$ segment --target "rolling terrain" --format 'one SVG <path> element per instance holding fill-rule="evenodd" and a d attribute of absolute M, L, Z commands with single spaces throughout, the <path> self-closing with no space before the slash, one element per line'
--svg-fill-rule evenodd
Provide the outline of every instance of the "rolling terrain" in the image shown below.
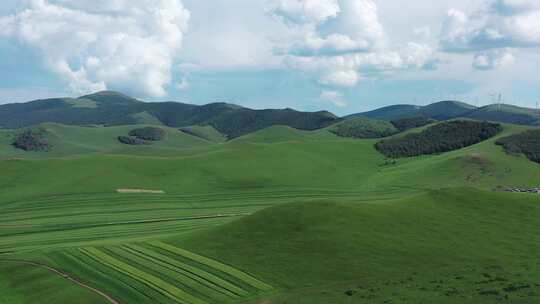
<path fill-rule="evenodd" d="M 301 112 L 290 109 L 280 109 L 254 110 L 227 103 L 214 103 L 201 106 L 175 102 L 144 102 L 116 92 L 105 91 L 76 98 L 62 98 L 38 100 L 24 103 L 0 105 L 0 127 L 9 128 L 22 128 L 50 122 L 76 126 L 95 125 L 105 125 L 109 126 L 141 124 L 159 124 L 173 128 L 186 127 L 196 125 L 211 126 L 229 138 L 233 138 L 274 125 L 286 125 L 299 129 L 312 130 L 325 127 L 335 122 L 338 118 L 332 114 L 324 111 L 315 113 Z"/>
<path fill-rule="evenodd" d="M 214 125 L 189 124 L 182 128 L 148 122 L 114 126 L 77 126 L 46 122 L 30 127 L 44 130 L 51 150 L 28 152 L 11 146 L 20 129 L 0 129 L 0 295 L 0 303 L 240 303 L 261 304 L 312 303 L 537 303 L 540 298 L 538 196 L 501 192 L 508 187 L 534 187 L 540 184 L 540 167 L 522 155 L 508 153 L 495 142 L 531 128 L 503 123 L 501 132 L 477 144 L 444 153 L 388 160 L 374 148 L 379 139 L 354 139 L 335 135 L 336 126 L 369 128 L 369 132 L 390 130 L 394 139 L 427 129 L 427 125 L 400 133 L 390 123 L 363 119 L 339 121 L 323 128 L 300 130 L 288 125 L 273 125 L 228 138 Z M 150 126 L 164 130 L 164 138 L 147 145 L 133 146 L 120 143 L 117 138 Z M 99 107 L 99 101 L 78 101 L 77 107 Z M 129 99 L 126 104 L 143 103 Z"/>
<path fill-rule="evenodd" d="M 422 117 L 440 120 L 445 120 L 459 118 L 465 118 L 490 121 L 513 124 L 537 126 L 540 125 L 540 111 L 537 109 L 526 108 L 504 104 L 494 104 L 481 107 L 477 107 L 458 101 L 441 101 L 425 106 L 401 105 L 396 105 L 385 107 L 371 111 L 350 115 L 347 117 L 363 117 L 375 119 L 389 120 L 387 121 L 413 117 Z"/>

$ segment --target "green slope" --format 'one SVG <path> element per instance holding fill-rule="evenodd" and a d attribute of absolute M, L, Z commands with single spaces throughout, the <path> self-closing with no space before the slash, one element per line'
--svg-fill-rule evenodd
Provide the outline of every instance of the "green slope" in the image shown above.
<path fill-rule="evenodd" d="M 497 139 L 524 130 L 524 128 L 507 125 L 504 132 L 494 138 L 468 148 L 438 155 L 416 157 L 400 160 L 394 165 L 385 164 L 383 156 L 374 149 L 375 140 L 362 140 L 342 139 L 328 132 L 319 131 L 311 132 L 300 131 L 284 127 L 272 127 L 221 145 L 216 145 L 173 129 L 167 129 L 169 136 L 166 140 L 146 146 L 128 146 L 119 143 L 115 138 L 121 134 L 127 134 L 133 127 L 97 128 L 85 128 L 48 125 L 54 146 L 52 152 L 24 152 L 11 147 L 9 138 L 4 136 L 1 148 L 4 174 L 0 178 L 3 190 L 0 196 L 43 195 L 73 193 L 97 193 L 110 192 L 123 187 L 135 187 L 164 190 L 169 193 L 191 193 L 292 188 L 360 190 L 386 189 L 390 187 L 429 188 L 445 186 L 472 186 L 488 189 L 496 187 L 531 185 L 540 178 L 536 165 L 525 158 L 509 155 L 500 147 L 494 144 Z M 70 179 L 55 178 L 61 176 L 70 176 Z M 59 158 L 66 155 L 78 157 Z"/>
<path fill-rule="evenodd" d="M 86 304 L 103 304 L 110 303 L 100 296 L 69 281 L 45 269 L 17 262 L 4 262 L 0 261 L 0 303 L 5 304 L 21 304 L 44 303 Z"/>
<path fill-rule="evenodd" d="M 214 103 L 201 106 L 174 102 L 143 102 L 117 92 L 104 91 L 76 98 L 62 98 L 38 100 L 25 103 L 0 105 L 0 126 L 10 128 L 20 128 L 51 122 L 77 126 L 94 125 L 103 125 L 152 124 L 157 125 L 161 124 L 175 128 L 197 125 L 210 126 L 232 139 L 273 125 L 285 125 L 300 129 L 309 130 L 319 129 L 327 126 L 337 120 L 336 116 L 328 112 L 303 112 L 290 109 L 276 109 L 254 110 L 227 103 Z"/>
<path fill-rule="evenodd" d="M 248 134 L 231 141 L 231 144 L 246 143 L 268 143 L 266 144 L 285 142 L 299 142 L 319 140 L 329 140 L 338 139 L 338 137 L 325 129 L 313 131 L 304 131 L 285 126 L 276 125 L 278 126 L 272 126 L 259 131 Z"/>
<path fill-rule="evenodd" d="M 461 117 L 472 111 L 476 109 L 476 107 L 462 102 L 456 101 L 443 101 L 431 104 L 422 108 L 419 114 L 422 116 L 438 120 L 445 120 L 454 118 Z"/>
<path fill-rule="evenodd" d="M 487 191 L 500 187 L 534 187 L 540 183 L 539 166 L 524 157 L 509 155 L 493 143 L 499 138 L 521 132 L 527 128 L 509 125 L 497 137 L 465 149 L 437 155 L 408 158 L 389 164 L 374 148 L 375 140 L 357 140 L 340 138 L 325 130 L 303 131 L 281 126 L 273 126 L 219 145 L 166 127 L 167 139 L 144 147 L 123 146 L 115 141 L 116 136 L 127 133 L 137 126 L 86 128 L 45 124 L 55 143 L 57 154 L 13 154 L 6 134 L 11 130 L 2 130 L 0 191 L 0 258 L 23 258 L 50 263 L 117 297 L 125 303 L 172 303 L 171 297 L 159 293 L 168 290 L 176 296 L 184 292 L 210 303 L 238 303 L 277 295 L 268 303 L 362 303 L 361 295 L 369 298 L 371 287 L 377 303 L 388 299 L 400 304 L 401 298 L 381 299 L 379 295 L 397 293 L 409 302 L 417 303 L 418 297 L 428 303 L 454 303 L 462 298 L 440 296 L 455 287 L 467 299 L 488 301 L 474 293 L 471 288 L 496 289 L 503 298 L 509 284 L 536 284 L 537 264 L 529 264 L 530 252 L 537 252 L 537 238 L 531 234 L 537 219 L 536 197 L 486 193 L 461 187 L 476 187 Z M 277 289 L 272 291 L 258 291 L 213 266 L 189 261 L 183 255 L 154 247 L 156 240 L 165 242 L 233 268 Z M 260 253 L 273 267 L 267 272 L 266 265 L 252 266 L 261 257 L 253 256 L 255 236 L 265 238 L 269 244 L 261 244 L 261 249 L 279 247 L 274 252 Z M 535 303 L 536 298 L 527 295 L 535 289 L 525 288 L 508 294 L 512 303 Z M 194 267 L 213 283 L 180 274 L 184 264 Z M 244 291 L 248 294 L 231 300 L 219 278 Z M 166 194 L 118 194 L 119 188 L 163 190 Z M 485 280 L 482 273 L 507 279 L 476 287 L 475 282 Z M 18 294 L 31 291 L 40 281 L 31 277 Z M 421 262 L 440 252 L 441 256 L 424 265 L 411 259 L 416 255 Z M 413 276 L 415 289 L 402 285 Z M 68 303 L 69 297 L 63 296 L 54 303 Z M 343 298 L 346 290 L 352 290 L 354 296 Z M 108 259 L 107 263 L 94 260 L 96 256 Z M 522 261 L 523 269 L 513 264 L 514 260 Z M 501 242 L 493 241 L 493 235 L 501 235 Z M 473 245 L 467 250 L 460 239 Z M 502 265 L 504 269 L 495 271 L 489 268 Z M 467 277 L 461 280 L 450 281 L 450 277 Z M 0 285 L 10 284 L 8 279 L 0 280 Z M 229 244 L 229 254 L 220 251 Z M 385 262 L 402 267 L 384 267 Z M 454 190 L 437 190 L 448 187 L 459 187 Z M 250 229 L 252 235 L 240 235 Z M 291 242 L 281 243 L 291 236 Z M 430 284 L 442 280 L 444 284 Z"/>
<path fill-rule="evenodd" d="M 389 120 L 387 121 L 393 120 L 411 117 L 418 116 L 418 113 L 421 108 L 420 106 L 408 105 L 393 105 L 381 108 L 371 111 L 355 114 L 350 115 L 345 118 L 358 117 L 365 117 L 375 119 Z"/>
<path fill-rule="evenodd" d="M 386 120 L 394 120 L 419 116 L 439 120 L 447 120 L 457 118 L 466 118 L 491 121 L 512 124 L 537 126 L 535 125 L 540 125 L 540 111 L 536 109 L 527 108 L 504 104 L 494 104 L 478 108 L 463 102 L 455 101 L 441 101 L 425 106 L 401 105 L 395 105 L 382 108 L 367 112 L 350 115 L 349 117 L 363 117 Z"/>
<path fill-rule="evenodd" d="M 482 192 L 464 188 L 431 191 L 421 196 L 401 200 L 369 203 L 343 203 L 332 201 L 290 204 L 268 209 L 224 226 L 196 234 L 178 243 L 211 257 L 216 257 L 262 277 L 282 288 L 287 293 L 262 303 L 359 303 L 368 298 L 374 303 L 492 303 L 507 296 L 510 303 L 534 303 L 540 300 L 539 267 L 540 239 L 538 235 L 540 210 L 537 197 L 531 196 Z M 517 291 L 505 290 L 510 286 L 529 286 Z M 479 293 L 488 290 L 496 291 L 497 295 Z M 344 293 L 348 290 L 354 291 L 352 298 Z"/>
<path fill-rule="evenodd" d="M 485 120 L 524 125 L 540 125 L 540 111 L 533 109 L 519 107 L 511 105 L 501 104 L 499 105 L 491 105 L 480 108 L 467 114 L 466 117 L 474 119 Z"/>
<path fill-rule="evenodd" d="M 375 119 L 390 120 L 388 121 L 419 116 L 439 120 L 444 120 L 461 117 L 477 108 L 473 106 L 459 101 L 441 101 L 425 106 L 403 105 L 396 105 L 385 107 L 371 111 L 352 115 L 354 117 L 366 117 Z"/>
<path fill-rule="evenodd" d="M 36 127 L 45 130 L 48 139 L 52 147 L 49 152 L 27 152 L 14 148 L 11 144 L 14 137 L 19 131 L 5 130 L 0 130 L 0 158 L 43 158 L 60 157 L 84 154 L 97 153 L 120 154 L 143 155 L 153 155 L 155 156 L 166 155 L 172 156 L 178 154 L 179 150 L 203 148 L 213 145 L 205 140 L 181 132 L 176 129 L 161 126 L 167 133 L 165 140 L 155 142 L 150 146 L 137 146 L 137 147 L 121 144 L 118 140 L 118 136 L 127 135 L 130 131 L 139 128 L 146 127 L 149 125 L 135 125 L 112 127 L 85 127 L 71 126 L 49 123 Z"/>
<path fill-rule="evenodd" d="M 191 126 L 180 128 L 181 131 L 187 134 L 195 136 L 212 142 L 218 143 L 222 143 L 226 141 L 227 137 L 221 133 L 211 126 L 201 126 L 197 125 L 195 126 Z"/>

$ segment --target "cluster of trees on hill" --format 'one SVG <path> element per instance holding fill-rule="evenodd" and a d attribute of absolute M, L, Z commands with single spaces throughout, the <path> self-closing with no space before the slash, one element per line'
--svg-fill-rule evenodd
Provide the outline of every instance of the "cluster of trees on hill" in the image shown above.
<path fill-rule="evenodd" d="M 526 155 L 532 161 L 540 163 L 540 130 L 530 130 L 525 132 L 500 139 L 495 144 L 503 146 L 508 153 L 517 153 Z"/>
<path fill-rule="evenodd" d="M 494 123 L 471 121 L 450 121 L 433 126 L 419 133 L 415 133 L 380 141 L 375 146 L 377 150 L 386 156 L 392 158 L 407 157 L 452 151 L 476 144 L 492 137 L 502 131 L 502 125 Z"/>
<path fill-rule="evenodd" d="M 118 139 L 118 141 L 124 144 L 131 145 L 144 145 L 148 144 L 148 142 L 144 140 L 140 139 L 136 137 L 130 136 L 119 136 Z"/>
<path fill-rule="evenodd" d="M 172 102 L 142 102 L 118 93 L 110 92 L 102 92 L 81 97 L 77 99 L 67 98 L 48 99 L 16 104 L 0 105 L 0 126 L 8 128 L 18 128 L 36 125 L 45 122 L 53 122 L 71 125 L 98 125 L 113 126 L 145 123 L 158 121 L 165 126 L 177 128 L 196 125 L 211 126 L 231 139 L 262 129 L 275 125 L 284 125 L 303 130 L 313 130 L 323 128 L 339 121 L 338 117 L 328 112 L 323 111 L 314 113 L 297 111 L 290 109 L 272 110 L 274 109 L 256 110 L 224 103 L 215 103 L 201 106 Z M 141 114 L 149 120 L 141 121 Z M 82 104 L 90 105 L 85 107 L 77 106 Z"/>
<path fill-rule="evenodd" d="M 226 135 L 230 139 L 238 137 L 275 125 L 283 125 L 302 130 L 314 130 L 326 127 L 337 121 L 337 117 L 327 112 L 301 112 L 290 109 L 276 110 L 272 109 L 262 110 L 254 110 L 243 108 L 225 112 L 209 120 L 201 125 L 210 125 L 221 133 Z"/>
<path fill-rule="evenodd" d="M 349 119 L 339 123 L 331 127 L 329 131 L 341 137 L 352 138 L 380 138 L 390 136 L 399 132 L 390 122 L 385 121 L 366 118 L 355 118 L 353 119 Z"/>
<path fill-rule="evenodd" d="M 421 116 L 416 116 L 418 117 L 415 117 L 399 119 L 391 121 L 391 122 L 394 126 L 396 128 L 401 132 L 411 129 L 425 126 L 434 122 L 435 122 L 435 120 Z"/>
<path fill-rule="evenodd" d="M 142 140 L 153 141 L 159 141 L 164 139 L 166 135 L 166 133 L 163 129 L 155 127 L 147 127 L 143 128 L 140 128 L 132 130 L 129 132 L 129 136 L 135 137 Z"/>
<path fill-rule="evenodd" d="M 51 147 L 50 143 L 46 137 L 46 131 L 41 129 L 33 129 L 31 130 L 27 130 L 17 135 L 12 143 L 13 146 L 19 149 L 26 151 L 49 151 Z"/>
<path fill-rule="evenodd" d="M 118 139 L 120 143 L 131 145 L 142 145 L 149 144 L 150 141 L 159 141 L 164 139 L 166 135 L 166 131 L 160 128 L 154 127 L 143 127 L 145 128 L 140 128 L 129 131 L 129 136 L 119 136 Z"/>

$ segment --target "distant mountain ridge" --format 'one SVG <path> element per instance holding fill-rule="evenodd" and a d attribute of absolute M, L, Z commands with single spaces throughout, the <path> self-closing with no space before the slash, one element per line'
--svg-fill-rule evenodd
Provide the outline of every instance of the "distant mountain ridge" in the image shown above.
<path fill-rule="evenodd" d="M 477 107 L 458 101 L 442 101 L 425 106 L 407 105 L 393 105 L 367 112 L 355 114 L 340 118 L 328 111 L 310 112 L 303 112 L 290 109 L 273 109 L 255 110 L 228 103 L 212 103 L 204 105 L 198 105 L 176 102 L 145 102 L 120 93 L 109 91 L 104 91 L 75 98 L 54 98 L 37 100 L 23 103 L 0 105 L 0 128 L 14 129 L 38 125 L 47 122 L 78 126 L 97 125 L 111 126 L 140 124 L 159 125 L 175 128 L 184 128 L 194 126 L 210 126 L 227 139 L 231 139 L 273 126 L 281 125 L 302 130 L 317 130 L 344 123 L 368 129 L 382 124 L 381 120 L 390 122 L 407 118 L 420 118 L 440 120 L 447 120 L 457 118 L 464 118 L 525 125 L 540 126 L 540 111 L 531 109 L 501 104 Z M 348 122 L 347 121 L 364 117 L 364 121 Z M 358 126 L 360 122 L 366 126 Z M 380 121 L 367 121 L 367 119 Z"/>
<path fill-rule="evenodd" d="M 374 119 L 388 120 L 389 121 L 413 117 L 422 117 L 439 120 L 445 120 L 457 118 L 465 118 L 515 124 L 525 125 L 540 126 L 540 111 L 535 109 L 527 108 L 504 104 L 496 104 L 480 107 L 457 101 L 441 101 L 426 106 L 404 105 L 393 105 L 366 112 L 349 115 L 347 118 L 354 117 L 364 117 Z"/>
<path fill-rule="evenodd" d="M 337 116 L 325 111 L 315 112 L 302 112 L 290 109 L 278 109 L 254 110 L 227 103 L 213 103 L 201 106 L 176 102 L 144 102 L 116 92 L 105 91 L 76 98 L 57 98 L 38 100 L 24 103 L 0 105 L 0 127 L 9 128 L 21 128 L 48 122 L 82 126 L 87 125 L 103 125 L 160 124 L 170 127 L 180 128 L 195 125 L 210 125 L 229 138 L 233 138 L 274 125 L 283 125 L 305 130 L 313 130 L 323 128 L 330 125 L 339 120 Z"/>

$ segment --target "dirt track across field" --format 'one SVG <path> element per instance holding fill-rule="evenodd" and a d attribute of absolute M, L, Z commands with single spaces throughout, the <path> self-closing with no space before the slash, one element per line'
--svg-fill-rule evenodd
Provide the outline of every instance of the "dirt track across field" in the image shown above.
<path fill-rule="evenodd" d="M 116 189 L 117 193 L 126 194 L 164 194 L 166 193 L 162 190 L 157 190 L 139 189 Z"/>
<path fill-rule="evenodd" d="M 39 263 L 30 261 L 20 260 L 2 259 L 0 262 L 16 263 L 28 265 L 42 268 L 47 270 L 68 280 L 72 282 L 81 287 L 91 291 L 99 295 L 104 298 L 109 302 L 113 304 L 121 304 L 110 296 L 104 292 L 90 286 L 73 277 L 68 274 L 44 264 Z"/>

